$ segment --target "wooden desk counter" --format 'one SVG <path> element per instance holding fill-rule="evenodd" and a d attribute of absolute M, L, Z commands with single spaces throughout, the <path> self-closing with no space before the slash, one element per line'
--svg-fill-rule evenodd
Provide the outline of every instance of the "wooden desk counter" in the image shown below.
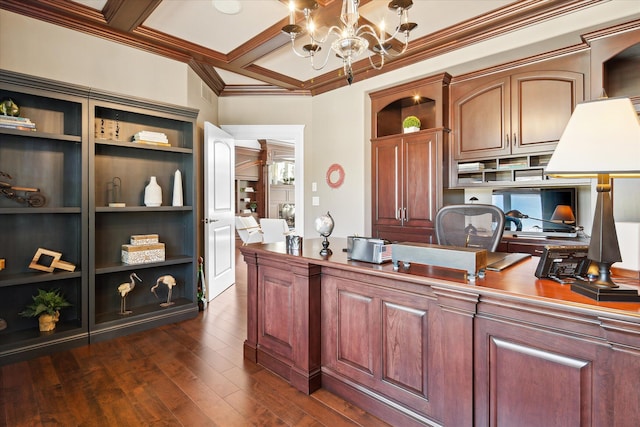
<path fill-rule="evenodd" d="M 473 284 L 466 283 L 461 272 L 414 264 L 407 270 L 394 271 L 390 263 L 379 265 L 348 260 L 343 250 L 347 239 L 330 238 L 333 255 L 320 257 L 321 239 L 305 239 L 301 255 L 287 255 L 284 243 L 242 246 L 241 250 L 248 267 L 248 330 L 244 356 L 283 376 L 299 390 L 309 394 L 323 386 L 394 425 L 482 426 L 487 425 L 545 425 L 640 426 L 640 303 L 597 302 L 571 291 L 568 285 L 534 278 L 538 258 L 528 259 L 499 273 L 490 272 Z M 635 285 L 639 282 L 624 278 L 626 284 Z"/>

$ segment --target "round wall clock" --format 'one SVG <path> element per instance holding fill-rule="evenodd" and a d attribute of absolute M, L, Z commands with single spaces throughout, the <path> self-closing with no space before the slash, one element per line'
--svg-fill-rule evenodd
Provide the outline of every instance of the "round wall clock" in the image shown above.
<path fill-rule="evenodd" d="M 329 186 L 334 189 L 338 188 L 343 184 L 345 177 L 345 173 L 343 167 L 339 164 L 335 163 L 330 166 L 329 167 L 326 174 L 326 181 Z"/>

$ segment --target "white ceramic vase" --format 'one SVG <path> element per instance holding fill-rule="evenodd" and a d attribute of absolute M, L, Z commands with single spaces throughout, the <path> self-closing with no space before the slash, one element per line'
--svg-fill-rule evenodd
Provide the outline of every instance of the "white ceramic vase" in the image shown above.
<path fill-rule="evenodd" d="M 157 207 L 162 205 L 162 189 L 158 184 L 155 176 L 151 176 L 149 184 L 145 187 L 145 191 L 144 202 L 147 207 Z"/>
<path fill-rule="evenodd" d="M 178 169 L 174 174 L 174 182 L 173 193 L 172 206 L 183 206 L 183 195 L 182 180 L 181 173 Z"/>

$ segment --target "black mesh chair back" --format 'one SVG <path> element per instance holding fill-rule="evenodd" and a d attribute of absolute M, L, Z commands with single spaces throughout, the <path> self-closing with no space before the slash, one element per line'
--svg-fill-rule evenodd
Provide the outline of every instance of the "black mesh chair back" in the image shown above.
<path fill-rule="evenodd" d="M 449 246 L 480 248 L 493 252 L 497 249 L 503 234 L 505 222 L 504 212 L 497 206 L 481 204 L 463 204 L 445 206 L 438 211 L 435 220 L 436 235 L 438 244 Z"/>

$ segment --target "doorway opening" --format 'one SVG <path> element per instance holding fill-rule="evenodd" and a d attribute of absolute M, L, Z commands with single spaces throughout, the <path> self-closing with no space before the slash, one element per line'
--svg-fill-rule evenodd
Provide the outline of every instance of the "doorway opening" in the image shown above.
<path fill-rule="evenodd" d="M 267 140 L 276 141 L 280 144 L 290 144 L 294 149 L 294 168 L 284 165 L 282 166 L 287 173 L 280 178 L 275 176 L 276 181 L 283 181 L 283 185 L 293 185 L 295 205 L 295 229 L 297 235 L 303 236 L 305 228 L 304 213 L 304 125 L 224 125 L 220 127 L 232 136 L 236 141 L 236 145 L 243 145 L 243 141 L 248 141 Z M 284 206 L 288 203 L 278 203 L 278 206 L 274 206 L 275 212 L 279 213 L 278 209 L 283 208 L 287 211 L 285 214 L 290 214 L 291 206 Z M 284 184 L 285 178 L 288 184 Z M 266 208 L 265 213 L 270 212 Z"/>

